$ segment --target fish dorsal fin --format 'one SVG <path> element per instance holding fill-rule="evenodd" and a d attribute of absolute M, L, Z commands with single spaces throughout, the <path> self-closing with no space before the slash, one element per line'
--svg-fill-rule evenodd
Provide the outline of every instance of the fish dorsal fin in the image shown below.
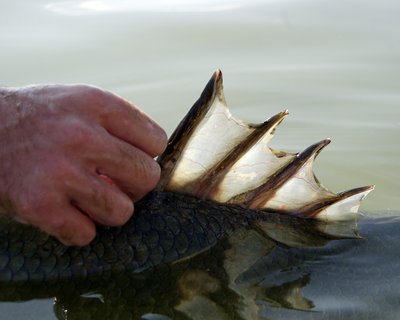
<path fill-rule="evenodd" d="M 353 216 L 357 213 L 360 202 L 373 188 L 373 186 L 359 188 L 336 194 L 330 191 L 320 184 L 313 172 L 312 167 L 315 157 L 331 141 L 327 139 L 315 144 L 298 154 L 288 153 L 270 148 L 268 144 L 272 138 L 277 127 L 287 115 L 287 111 L 281 112 L 260 124 L 253 124 L 234 118 L 227 107 L 223 91 L 222 74 L 218 69 L 208 83 L 202 94 L 171 136 L 166 150 L 158 159 L 163 171 L 158 189 L 192 195 L 202 199 L 209 199 L 224 203 L 238 204 L 251 209 L 266 210 L 306 217 L 339 220 Z"/>
<path fill-rule="evenodd" d="M 245 193 L 258 187 L 271 178 L 275 173 L 283 168 L 295 158 L 296 154 L 287 153 L 277 150 L 272 149 L 268 146 L 268 142 L 272 139 L 275 129 L 288 113 L 285 111 L 271 118 L 269 121 L 273 122 L 271 129 L 266 132 L 263 136 L 242 155 L 235 162 L 221 180 L 211 196 L 212 199 L 220 202 L 241 203 L 240 201 L 234 201 L 235 197 Z"/>

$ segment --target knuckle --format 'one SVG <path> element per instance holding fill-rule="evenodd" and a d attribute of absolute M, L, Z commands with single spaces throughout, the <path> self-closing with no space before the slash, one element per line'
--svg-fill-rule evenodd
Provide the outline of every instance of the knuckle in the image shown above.
<path fill-rule="evenodd" d="M 86 146 L 94 141 L 95 135 L 91 126 L 87 124 L 81 119 L 76 119 L 74 118 L 65 123 L 64 133 L 65 143 L 67 146 L 73 146 L 75 147 Z"/>
<path fill-rule="evenodd" d="M 107 97 L 107 93 L 103 90 L 97 87 L 89 85 L 83 84 L 78 85 L 74 85 L 69 93 L 69 103 L 67 108 L 73 110 L 79 114 L 84 114 L 92 118 L 97 115 L 106 105 Z"/>

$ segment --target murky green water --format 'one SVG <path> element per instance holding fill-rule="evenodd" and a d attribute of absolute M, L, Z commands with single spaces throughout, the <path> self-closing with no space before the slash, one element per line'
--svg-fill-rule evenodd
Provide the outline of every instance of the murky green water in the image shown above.
<path fill-rule="evenodd" d="M 328 136 L 334 141 L 319 157 L 316 166 L 317 175 L 327 187 L 337 191 L 356 186 L 376 184 L 378 188 L 364 201 L 363 210 L 379 216 L 395 215 L 400 209 L 400 150 L 398 140 L 400 132 L 400 5 L 395 1 L 278 1 L 234 0 L 204 1 L 105 1 L 27 1 L 17 0 L 0 4 L 0 67 L 3 85 L 20 85 L 49 82 L 68 83 L 84 82 L 94 84 L 116 92 L 132 101 L 154 117 L 170 133 L 198 96 L 213 71 L 220 67 L 224 73 L 225 93 L 231 109 L 235 116 L 257 123 L 287 107 L 291 114 L 275 136 L 273 145 L 286 151 L 297 151 Z M 301 256 L 294 266 L 277 268 L 272 275 L 249 278 L 251 288 L 258 284 L 257 290 L 248 289 L 241 303 L 234 289 L 217 291 L 212 298 L 197 301 L 199 306 L 213 305 L 218 315 L 215 319 L 232 318 L 238 305 L 257 305 L 259 316 L 266 319 L 321 319 L 328 314 L 332 318 L 362 318 L 397 319 L 400 315 L 399 279 L 398 220 L 372 221 L 368 220 L 359 227 L 366 241 L 333 241 L 319 249 L 309 248 L 278 253 L 287 256 Z M 137 317 L 152 310 L 148 305 L 154 302 L 158 313 L 167 310 L 176 288 L 161 278 L 162 282 L 142 282 L 154 291 L 138 287 L 133 292 L 116 286 L 100 299 L 96 292 L 79 300 L 83 305 L 94 304 L 86 310 L 102 310 L 95 318 L 117 318 L 122 305 L 131 303 Z M 17 303 L 0 303 L 0 319 L 40 319 L 73 318 L 75 298 L 66 294 L 59 296 L 53 310 L 53 299 L 43 294 L 40 299 Z M 218 268 L 205 267 L 213 271 L 206 280 L 223 283 Z M 197 311 L 192 319 L 208 318 Z M 88 287 L 83 287 L 81 294 L 88 293 Z M 292 294 L 301 291 L 302 299 Z M 130 310 L 122 318 L 134 315 Z M 286 295 L 292 303 L 283 302 Z"/>

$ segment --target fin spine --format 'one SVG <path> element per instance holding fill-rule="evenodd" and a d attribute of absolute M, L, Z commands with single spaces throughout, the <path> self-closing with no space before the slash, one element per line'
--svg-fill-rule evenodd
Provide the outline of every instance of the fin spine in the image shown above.
<path fill-rule="evenodd" d="M 286 110 L 277 114 L 258 126 L 246 139 L 242 141 L 233 149 L 203 177 L 195 183 L 199 186 L 195 190 L 194 195 L 200 198 L 213 198 L 214 193 L 218 192 L 218 186 L 233 165 L 255 144 L 267 133 L 277 127 L 289 113 Z"/>
<path fill-rule="evenodd" d="M 222 72 L 218 69 L 213 75 L 207 84 L 198 100 L 194 104 L 189 111 L 176 128 L 170 138 L 167 146 L 163 154 L 158 157 L 157 161 L 160 165 L 162 174 L 157 188 L 159 190 L 164 190 L 168 183 L 174 171 L 175 166 L 182 151 L 184 149 L 197 126 L 205 116 L 210 108 L 216 94 L 220 90 L 218 90 L 222 85 Z"/>
<path fill-rule="evenodd" d="M 285 166 L 272 176 L 265 183 L 258 187 L 246 193 L 244 200 L 241 204 L 246 207 L 253 209 L 258 209 L 260 208 L 273 197 L 280 187 L 284 185 L 290 178 L 294 176 L 309 159 L 313 157 L 315 158 L 318 154 L 324 147 L 330 143 L 330 139 L 325 139 L 309 147 L 302 152 L 298 154 L 296 158 Z"/>

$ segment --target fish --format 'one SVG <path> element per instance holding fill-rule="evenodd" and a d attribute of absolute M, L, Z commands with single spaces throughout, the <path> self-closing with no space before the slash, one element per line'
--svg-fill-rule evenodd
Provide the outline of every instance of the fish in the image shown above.
<path fill-rule="evenodd" d="M 228 108 L 224 97 L 222 72 L 218 69 L 212 76 L 199 98 L 171 135 L 166 150 L 157 160 L 161 168 L 161 178 L 156 188 L 137 203 L 134 216 L 123 226 L 110 228 L 98 225 L 96 238 L 88 245 L 83 247 L 69 247 L 62 244 L 56 239 L 31 226 L 21 224 L 5 216 L 0 219 L 0 283 L 37 284 L 105 276 L 114 273 L 129 271 L 137 274 L 167 263 L 177 263 L 201 254 L 241 228 L 251 229 L 275 241 L 286 244 L 301 243 L 313 235 L 318 239 L 334 236 L 349 237 L 354 235 L 351 221 L 358 219 L 361 201 L 374 189 L 373 184 L 338 193 L 334 193 L 323 186 L 314 175 L 312 166 L 317 155 L 331 140 L 325 139 L 298 153 L 291 153 L 271 148 L 268 144 L 288 112 L 282 111 L 260 124 L 253 124 L 234 118 Z"/>

